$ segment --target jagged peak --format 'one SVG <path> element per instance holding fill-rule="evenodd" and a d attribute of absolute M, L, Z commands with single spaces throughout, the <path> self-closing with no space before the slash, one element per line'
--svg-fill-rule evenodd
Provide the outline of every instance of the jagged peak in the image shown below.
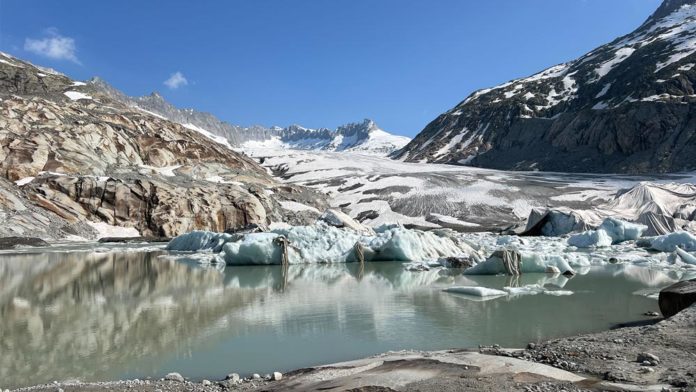
<path fill-rule="evenodd" d="M 367 118 L 359 122 L 348 123 L 337 127 L 337 133 L 343 133 L 350 132 L 348 133 L 358 132 L 362 131 L 363 132 L 369 133 L 380 129 L 374 121 Z"/>
<path fill-rule="evenodd" d="M 673 13 L 681 8 L 686 5 L 696 5 L 696 0 L 664 0 L 658 8 L 644 23 L 642 27 L 649 25 Z"/>

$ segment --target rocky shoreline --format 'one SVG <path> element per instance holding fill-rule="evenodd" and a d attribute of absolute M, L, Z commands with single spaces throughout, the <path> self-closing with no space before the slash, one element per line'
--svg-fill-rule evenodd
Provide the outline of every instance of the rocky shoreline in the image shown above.
<path fill-rule="evenodd" d="M 603 332 L 551 340 L 541 343 L 531 343 L 524 350 L 506 350 L 496 346 L 482 347 L 477 350 L 456 350 L 429 352 L 415 351 L 391 352 L 360 360 L 296 370 L 286 374 L 276 373 L 264 376 L 256 375 L 243 378 L 233 372 L 222 381 L 188 380 L 177 373 L 172 373 L 159 380 L 129 380 L 91 383 L 69 382 L 40 385 L 18 389 L 23 392 L 36 391 L 79 392 L 117 390 L 156 392 L 175 391 L 272 391 L 295 390 L 368 391 L 478 391 L 482 390 L 511 391 L 696 391 L 696 341 L 694 335 L 696 324 L 696 304 L 674 316 L 649 325 L 620 328 Z"/>

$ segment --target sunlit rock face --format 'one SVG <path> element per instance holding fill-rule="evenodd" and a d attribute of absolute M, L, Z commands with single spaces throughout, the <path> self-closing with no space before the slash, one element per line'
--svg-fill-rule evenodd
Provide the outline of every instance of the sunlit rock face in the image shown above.
<path fill-rule="evenodd" d="M 142 235 L 173 236 L 196 228 L 215 230 L 233 229 L 250 224 L 265 224 L 286 219 L 277 201 L 290 200 L 323 209 L 326 203 L 319 193 L 295 186 L 281 185 L 274 180 L 255 162 L 243 154 L 233 151 L 225 140 L 195 128 L 189 128 L 119 102 L 85 84 L 0 53 L 0 176 L 7 180 L 0 184 L 2 213 L 10 218 L 21 214 L 22 225 L 0 227 L 0 235 L 28 235 L 35 226 L 40 229 L 32 234 L 50 238 L 58 238 L 73 234 L 88 236 L 91 232 L 85 222 L 103 222 L 110 225 L 136 227 Z M 40 218 L 21 212 L 33 208 Z"/>
<path fill-rule="evenodd" d="M 696 128 L 691 120 L 694 114 L 696 70 L 696 2 L 692 0 L 667 0 L 646 22 L 633 32 L 596 49 L 578 59 L 549 68 L 532 76 L 475 92 L 456 106 L 431 122 L 412 142 L 395 154 L 395 158 L 416 162 L 432 162 L 461 164 L 500 169 L 616 173 L 648 173 L 693 170 L 696 166 L 696 157 L 693 153 Z"/>

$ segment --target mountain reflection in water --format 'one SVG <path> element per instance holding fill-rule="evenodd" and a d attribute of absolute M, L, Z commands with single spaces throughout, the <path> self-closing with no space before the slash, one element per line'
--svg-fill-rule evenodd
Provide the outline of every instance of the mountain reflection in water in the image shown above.
<path fill-rule="evenodd" d="M 572 279 L 529 274 L 515 282 L 503 276 L 467 276 L 442 270 L 407 272 L 400 263 L 368 263 L 362 272 L 357 264 L 291 265 L 285 273 L 280 266 L 205 268 L 180 255 L 173 256 L 161 251 L 122 251 L 99 253 L 83 251 L 28 254 L 0 254 L 0 368 L 0 379 L 4 388 L 68 379 L 92 380 L 155 376 L 176 370 L 188 377 L 216 379 L 234 370 L 239 373 L 281 371 L 322 363 L 349 359 L 396 349 L 437 349 L 497 343 L 506 346 L 521 346 L 531 341 L 604 329 L 615 323 L 637 320 L 644 311 L 656 309 L 656 301 L 633 292 L 666 286 L 678 278 L 662 272 L 627 266 L 609 266 Z M 480 285 L 496 288 L 511 285 L 539 284 L 575 292 L 569 296 L 534 295 L 481 301 L 441 291 L 451 285 Z"/>

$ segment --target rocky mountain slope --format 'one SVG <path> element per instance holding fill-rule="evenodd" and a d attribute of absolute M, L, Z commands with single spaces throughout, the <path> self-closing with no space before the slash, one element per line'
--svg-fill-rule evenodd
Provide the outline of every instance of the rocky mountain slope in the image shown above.
<path fill-rule="evenodd" d="M 696 0 L 665 0 L 658 10 L 635 31 L 596 49 L 576 60 L 555 66 L 529 77 L 475 92 L 462 102 L 433 121 L 407 146 L 393 154 L 394 158 L 408 161 L 450 163 L 503 169 L 587 172 L 651 173 L 696 169 L 696 123 L 693 119 L 696 113 L 694 85 L 696 77 Z"/>
<path fill-rule="evenodd" d="M 279 184 L 251 159 L 221 143 L 214 142 L 200 132 L 124 104 L 103 93 L 54 71 L 38 67 L 5 54 L 0 54 L 0 216 L 5 224 L 0 227 L 0 235 L 29 235 L 52 239 L 75 235 L 91 239 L 98 235 L 93 228 L 103 224 L 136 228 L 142 236 L 172 236 L 195 229 L 222 230 L 238 228 L 251 224 L 268 224 L 273 221 L 303 219 L 296 212 L 283 209 L 281 202 L 305 203 L 322 210 L 326 203 L 321 195 L 305 188 Z"/>
<path fill-rule="evenodd" d="M 311 129 L 296 125 L 285 127 L 266 127 L 258 125 L 243 127 L 222 121 L 212 114 L 190 109 L 178 109 L 156 92 L 144 97 L 129 97 L 99 78 L 94 78 L 87 82 L 86 89 L 103 94 L 128 106 L 142 110 L 207 134 L 222 138 L 235 147 L 243 147 L 247 142 L 258 147 L 260 142 L 270 146 L 282 146 L 286 148 L 307 150 L 344 151 L 348 150 L 379 154 L 388 154 L 401 148 L 409 142 L 409 138 L 390 134 L 381 129 L 371 120 L 367 119 L 361 122 L 343 125 L 334 130 L 326 128 Z"/>

